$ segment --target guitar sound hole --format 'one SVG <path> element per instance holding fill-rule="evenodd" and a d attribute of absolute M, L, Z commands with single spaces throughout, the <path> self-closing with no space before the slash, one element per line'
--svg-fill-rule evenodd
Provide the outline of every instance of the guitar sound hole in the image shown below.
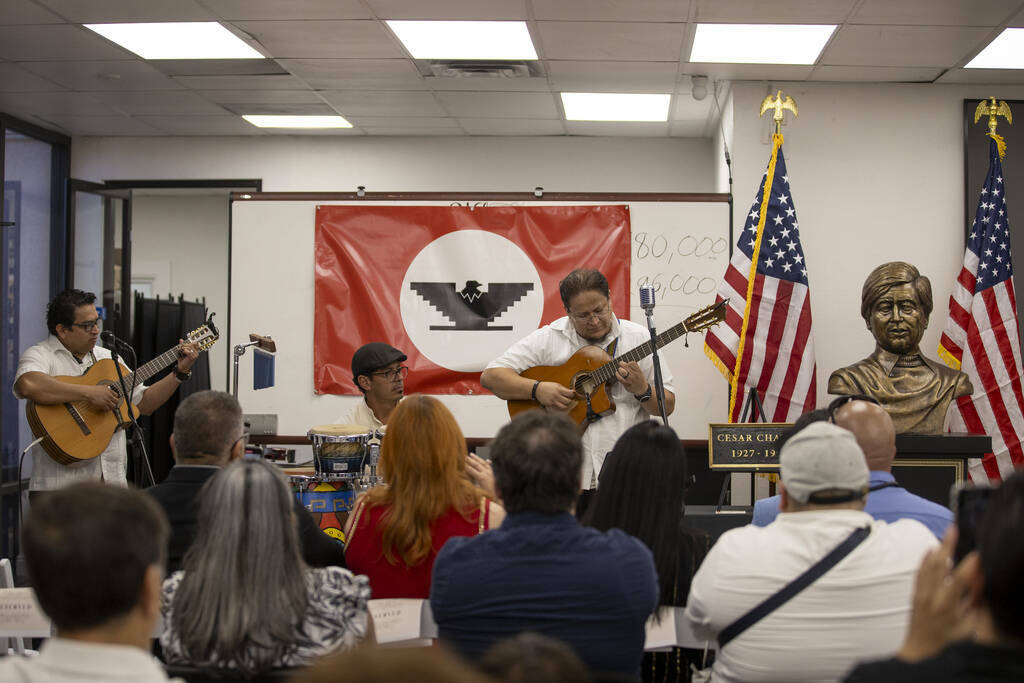
<path fill-rule="evenodd" d="M 588 374 L 583 374 L 576 377 L 573 385 L 575 390 L 579 395 L 586 396 L 591 394 L 596 390 L 596 385 L 592 377 Z"/>

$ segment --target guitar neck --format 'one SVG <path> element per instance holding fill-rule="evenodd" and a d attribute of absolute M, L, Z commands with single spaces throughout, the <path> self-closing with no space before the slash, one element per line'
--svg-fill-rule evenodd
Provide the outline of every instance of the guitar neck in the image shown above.
<path fill-rule="evenodd" d="M 652 354 L 654 348 L 652 341 L 648 341 L 617 357 L 613 361 L 605 364 L 592 373 L 594 380 L 599 383 L 604 383 L 612 379 L 616 374 L 618 363 L 625 362 L 633 362 L 641 360 Z M 690 331 L 686 326 L 685 320 L 663 332 L 656 335 L 655 339 L 657 348 L 660 348 L 684 335 Z"/>
<path fill-rule="evenodd" d="M 159 356 L 142 365 L 134 372 L 128 374 L 125 378 L 126 383 L 132 386 L 143 383 L 151 377 L 171 364 L 177 361 L 179 352 L 179 346 L 174 346 Z"/>

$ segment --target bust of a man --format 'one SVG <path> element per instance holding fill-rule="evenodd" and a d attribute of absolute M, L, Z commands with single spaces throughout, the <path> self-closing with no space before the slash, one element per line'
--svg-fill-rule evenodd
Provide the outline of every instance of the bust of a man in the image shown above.
<path fill-rule="evenodd" d="M 919 344 L 927 325 L 933 304 L 930 282 L 913 265 L 903 262 L 891 262 L 880 265 L 869 274 L 863 286 L 861 314 L 876 340 L 876 350 L 868 357 L 854 364 L 834 371 L 829 378 L 828 393 L 837 395 L 864 394 L 875 396 L 892 417 L 897 433 L 943 433 L 948 409 L 955 398 L 973 393 L 973 388 L 967 374 L 921 355 Z"/>

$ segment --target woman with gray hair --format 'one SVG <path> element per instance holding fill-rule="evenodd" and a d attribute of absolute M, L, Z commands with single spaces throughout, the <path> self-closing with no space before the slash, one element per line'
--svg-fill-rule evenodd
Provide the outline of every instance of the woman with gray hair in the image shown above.
<path fill-rule="evenodd" d="M 206 668 L 225 668 L 249 673 L 302 666 L 327 653 L 352 646 L 365 637 L 372 640 L 372 626 L 368 612 L 369 586 L 367 578 L 338 567 L 309 568 L 302 559 L 292 508 L 291 495 L 282 475 L 273 465 L 260 460 L 241 460 L 229 465 L 209 480 L 200 495 L 196 540 L 184 557 L 184 571 L 175 572 L 163 584 L 163 616 L 166 627 L 160 639 L 166 662 Z"/>

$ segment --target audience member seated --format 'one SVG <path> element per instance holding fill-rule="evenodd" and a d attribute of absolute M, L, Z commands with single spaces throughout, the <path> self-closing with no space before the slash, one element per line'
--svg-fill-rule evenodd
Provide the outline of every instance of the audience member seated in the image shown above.
<path fill-rule="evenodd" d="M 565 643 L 533 632 L 524 632 L 512 638 L 500 641 L 488 650 L 479 663 L 481 670 L 495 679 L 504 683 L 590 683 L 592 679 L 584 663 Z"/>
<path fill-rule="evenodd" d="M 13 683 L 41 683 L 130 681 L 134 683 L 168 682 L 165 671 L 150 653 L 150 643 L 160 612 L 160 588 L 169 527 L 159 507 L 141 492 L 96 482 L 76 484 L 50 494 L 43 502 L 33 505 L 23 530 L 22 541 L 30 579 L 40 606 L 56 627 L 56 636 L 44 642 L 38 657 L 26 658 L 11 656 L 0 658 L 0 680 Z"/>
<path fill-rule="evenodd" d="M 978 529 L 978 548 L 953 568 L 952 557 L 957 540 L 957 530 L 952 528 L 940 548 L 926 556 L 918 574 L 911 621 L 907 636 L 897 658 L 858 666 L 847 679 L 848 683 L 923 681 L 946 683 L 965 683 L 1007 681 L 1024 681 L 1024 593 L 1020 585 L 1024 570 L 1024 472 L 1016 471 L 992 496 Z"/>
<path fill-rule="evenodd" d="M 672 429 L 652 420 L 632 426 L 619 439 L 605 461 L 600 476 L 601 483 L 584 517 L 584 524 L 605 531 L 615 527 L 642 541 L 652 551 L 659 580 L 661 605 L 685 606 L 693 575 L 710 548 L 711 538 L 705 533 L 683 526 L 684 496 L 686 484 L 686 457 L 678 437 Z M 689 681 L 690 661 L 700 667 L 703 651 L 674 649 L 668 652 L 645 652 L 642 671 L 643 681 Z"/>
<path fill-rule="evenodd" d="M 372 489 L 358 499 L 346 525 L 346 559 L 352 571 L 369 577 L 373 598 L 428 598 L 435 557 L 449 537 L 472 536 L 499 525 L 504 517 L 504 509 L 486 497 L 484 490 L 472 484 L 467 473 L 465 439 L 452 413 L 438 399 L 423 395 L 411 395 L 398 404 L 389 420 L 387 433 L 382 442 L 378 469 L 387 484 Z"/>
<path fill-rule="evenodd" d="M 489 678 L 453 654 L 442 648 L 399 648 L 359 647 L 352 650 L 321 659 L 315 666 L 297 673 L 292 679 L 293 683 L 500 683 Z"/>
<path fill-rule="evenodd" d="M 185 556 L 184 571 L 172 574 L 163 584 L 164 631 L 160 639 L 167 662 L 211 669 L 231 669 L 249 674 L 307 665 L 315 658 L 372 637 L 372 627 L 368 613 L 369 586 L 365 577 L 358 577 L 339 567 L 309 569 L 301 557 L 294 517 L 293 498 L 283 477 L 274 465 L 261 460 L 239 460 L 222 469 L 206 483 L 200 495 L 197 537 Z"/>
<path fill-rule="evenodd" d="M 500 430 L 490 448 L 497 492 L 509 515 L 500 528 L 474 538 L 451 538 L 438 555 L 429 599 L 441 639 L 475 662 L 495 643 L 525 631 L 535 631 L 568 643 L 593 672 L 609 672 L 639 677 L 646 619 L 657 607 L 658 587 L 652 554 L 641 542 L 616 529 L 605 532 L 581 526 L 572 513 L 581 488 L 582 446 L 576 427 L 565 415 L 536 410 L 518 416 Z"/>
<path fill-rule="evenodd" d="M 185 398 L 176 409 L 170 444 L 176 463 L 164 481 L 146 490 L 164 508 L 171 526 L 168 556 L 168 573 L 181 569 L 183 557 L 194 539 L 197 517 L 197 499 L 200 489 L 222 467 L 244 455 L 245 444 L 242 410 L 237 400 L 229 394 L 216 391 L 200 391 Z M 293 504 L 303 556 L 309 566 L 345 566 L 344 551 L 342 544 L 321 531 L 309 512 L 295 499 Z"/>
<path fill-rule="evenodd" d="M 694 577 L 684 617 L 699 638 L 717 638 L 720 644 L 713 670 L 715 681 L 810 681 L 837 680 L 859 660 L 893 654 L 906 633 L 914 576 L 924 554 L 939 543 L 919 521 L 906 519 L 890 523 L 875 520 L 863 510 L 870 477 L 863 454 L 851 432 L 826 422 L 810 424 L 786 442 L 780 455 L 782 512 L 774 523 L 762 528 L 750 525 L 725 532 L 717 541 Z M 846 556 L 803 590 L 730 640 L 731 625 L 841 546 L 852 549 Z"/>
<path fill-rule="evenodd" d="M 941 539 L 952 520 L 952 513 L 943 506 L 911 493 L 898 484 L 891 472 L 896 453 L 895 430 L 890 414 L 872 398 L 865 396 L 842 396 L 833 401 L 828 410 L 833 423 L 852 432 L 864 453 L 870 473 L 870 486 L 865 511 L 876 519 L 889 522 L 904 518 L 915 519 L 927 526 L 937 538 Z M 764 526 L 774 521 L 779 509 L 779 496 L 756 500 L 752 524 Z"/>

